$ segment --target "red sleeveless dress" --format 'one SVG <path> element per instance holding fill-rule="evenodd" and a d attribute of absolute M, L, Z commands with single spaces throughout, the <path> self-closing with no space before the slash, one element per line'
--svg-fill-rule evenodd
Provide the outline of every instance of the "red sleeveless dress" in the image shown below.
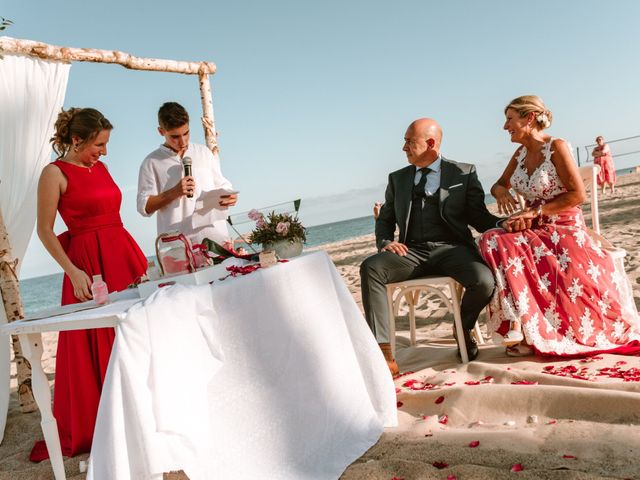
<path fill-rule="evenodd" d="M 58 210 L 68 229 L 58 237 L 69 259 L 90 277 L 100 273 L 110 292 L 123 290 L 146 272 L 147 260 L 135 241 L 122 225 L 119 212 L 123 196 L 103 163 L 99 161 L 91 168 L 80 167 L 60 160 L 53 162 L 64 173 L 68 183 L 65 193 L 59 199 Z M 70 456 L 90 451 L 101 390 L 115 335 L 113 327 L 87 330 L 65 331 L 59 333 L 56 362 L 53 413 L 57 421 L 63 455 Z M 62 289 L 62 305 L 77 303 L 69 277 L 65 273 Z M 36 443 L 29 458 L 37 462 L 49 457 L 44 441 Z"/>

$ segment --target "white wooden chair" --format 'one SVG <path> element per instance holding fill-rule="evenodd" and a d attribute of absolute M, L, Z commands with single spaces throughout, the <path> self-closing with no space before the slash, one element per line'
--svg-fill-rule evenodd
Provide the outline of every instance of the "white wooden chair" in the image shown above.
<path fill-rule="evenodd" d="M 598 193 L 597 176 L 600 170 L 600 165 L 593 165 L 583 166 L 579 168 L 582 179 L 587 189 L 588 200 L 590 201 L 592 230 L 596 233 L 597 240 L 601 242 L 613 258 L 614 264 L 617 271 L 622 277 L 626 277 L 624 259 L 627 254 L 626 250 L 612 245 L 605 239 L 601 235 L 600 228 L 598 202 Z"/>
<path fill-rule="evenodd" d="M 395 356 L 395 322 L 402 299 L 404 298 L 409 308 L 410 344 L 415 347 L 416 341 L 416 328 L 415 309 L 419 302 L 421 292 L 435 293 L 443 302 L 453 315 L 455 328 L 462 362 L 468 363 L 468 355 L 463 336 L 463 330 L 460 312 L 460 304 L 463 291 L 462 286 L 451 277 L 441 276 L 427 276 L 419 278 L 385 285 L 386 287 L 390 321 L 389 328 L 389 334 L 392 351 Z M 481 345 L 485 343 L 477 322 L 474 330 L 477 343 Z M 448 288 L 449 298 L 445 293 Z"/>

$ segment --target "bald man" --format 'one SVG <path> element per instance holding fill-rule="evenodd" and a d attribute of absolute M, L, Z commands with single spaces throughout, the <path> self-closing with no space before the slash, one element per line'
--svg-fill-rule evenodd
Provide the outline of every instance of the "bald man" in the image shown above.
<path fill-rule="evenodd" d="M 439 153 L 443 130 L 434 119 L 422 118 L 413 122 L 406 131 L 403 150 L 410 165 L 390 174 L 383 204 L 375 224 L 376 242 L 379 252 L 365 260 L 360 268 L 363 305 L 367 321 L 379 344 L 392 374 L 398 373 L 399 369 L 391 351 L 389 340 L 389 317 L 386 293 L 386 284 L 429 275 L 451 276 L 465 288 L 461 306 L 461 314 L 467 351 L 471 361 L 478 356 L 478 347 L 470 335 L 480 313 L 491 299 L 495 285 L 493 274 L 479 254 L 468 225 L 481 232 L 495 227 L 501 219 L 489 213 L 484 202 L 485 195 L 473 165 L 448 160 Z M 397 225 L 399 229 L 399 239 L 393 237 Z"/>

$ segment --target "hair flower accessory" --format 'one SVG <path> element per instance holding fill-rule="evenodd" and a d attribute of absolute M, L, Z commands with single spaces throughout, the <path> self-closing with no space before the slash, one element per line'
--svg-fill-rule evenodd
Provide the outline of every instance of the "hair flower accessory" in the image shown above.
<path fill-rule="evenodd" d="M 548 117 L 546 113 L 542 112 L 537 114 L 536 118 L 537 122 L 545 128 L 547 128 L 550 126 L 550 122 Z"/>

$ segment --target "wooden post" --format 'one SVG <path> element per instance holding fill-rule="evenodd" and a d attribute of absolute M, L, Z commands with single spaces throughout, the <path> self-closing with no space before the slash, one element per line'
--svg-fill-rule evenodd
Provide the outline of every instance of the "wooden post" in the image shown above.
<path fill-rule="evenodd" d="M 19 283 L 16 271 L 18 259 L 13 259 L 8 235 L 1 211 L 0 212 L 0 290 L 8 322 L 24 318 L 24 311 L 19 289 Z M 12 342 L 17 370 L 18 391 L 21 408 L 24 413 L 36 411 L 37 407 L 32 393 L 31 382 L 31 367 L 28 361 L 24 358 L 18 336 L 12 334 Z"/>
<path fill-rule="evenodd" d="M 213 111 L 212 94 L 208 75 L 205 64 L 203 64 L 203 68 L 200 69 L 198 73 L 201 101 L 203 111 L 202 122 L 204 130 L 206 145 L 216 156 L 218 154 L 217 135 L 215 128 L 215 123 Z"/>

